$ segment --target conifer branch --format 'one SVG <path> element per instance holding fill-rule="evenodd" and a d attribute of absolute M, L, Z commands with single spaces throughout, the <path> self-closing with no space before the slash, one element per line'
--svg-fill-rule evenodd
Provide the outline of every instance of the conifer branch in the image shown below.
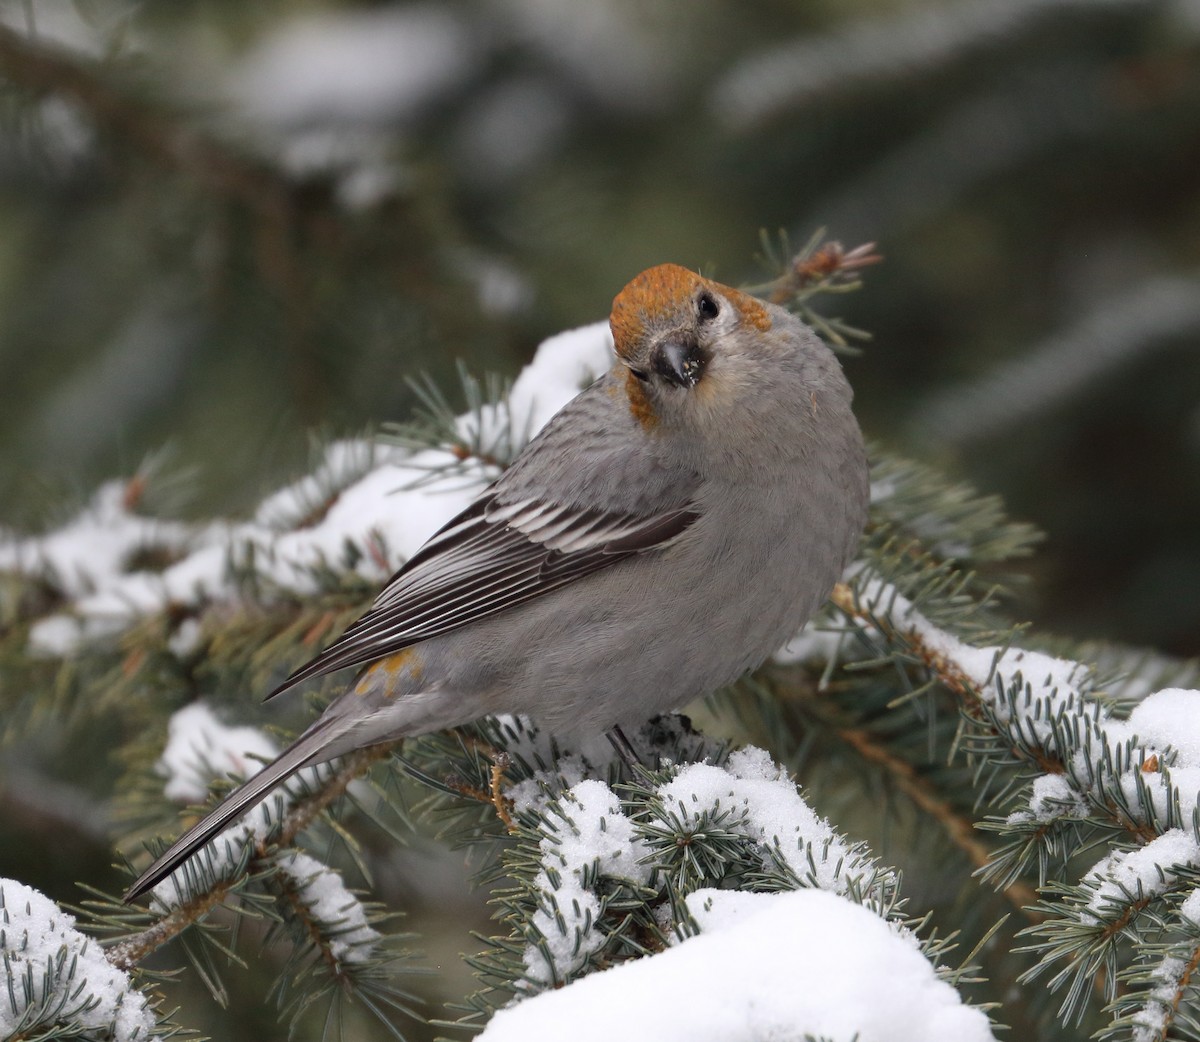
<path fill-rule="evenodd" d="M 912 763 L 890 751 L 883 743 L 874 740 L 866 730 L 859 728 L 842 728 L 837 730 L 838 736 L 855 750 L 863 759 L 884 769 L 894 784 L 919 808 L 939 823 L 953 844 L 965 853 L 978 870 L 987 867 L 992 859 L 992 851 L 975 837 L 973 821 L 954 809 L 950 801 L 940 796 L 933 785 L 921 778 Z M 1041 918 L 1033 909 L 1038 900 L 1036 891 L 1026 883 L 1013 881 L 1003 889 L 1004 895 L 1015 908 L 1028 918 L 1036 921 Z"/>
<path fill-rule="evenodd" d="M 813 308 L 811 302 L 820 296 L 837 295 L 854 292 L 862 286 L 858 273 L 865 268 L 881 262 L 884 258 L 875 251 L 875 243 L 865 243 L 847 250 L 840 242 L 825 239 L 825 229 L 818 229 L 799 250 L 793 252 L 787 231 L 780 231 L 776 242 L 764 231 L 760 233 L 762 259 L 776 274 L 767 282 L 744 287 L 746 291 L 794 311 L 834 348 L 848 352 L 850 340 L 870 340 L 870 333 L 851 326 L 839 318 L 827 317 Z"/>
<path fill-rule="evenodd" d="M 1179 1013 L 1181 1005 L 1189 989 L 1195 989 L 1200 973 L 1200 941 L 1192 945 L 1190 955 L 1185 962 L 1174 986 L 1167 994 L 1159 999 L 1164 1011 L 1163 1022 L 1159 1038 L 1165 1040 L 1172 1024 Z"/>
<path fill-rule="evenodd" d="M 106 948 L 106 957 L 114 967 L 127 972 L 138 966 L 144 959 L 206 916 L 214 908 L 222 904 L 226 896 L 235 885 L 234 881 L 223 881 L 204 893 L 197 895 L 175 907 L 150 927 L 136 934 Z"/>
<path fill-rule="evenodd" d="M 934 674 L 945 688 L 960 699 L 965 710 L 973 716 L 979 713 L 982 702 L 978 691 L 962 671 L 949 661 L 944 654 L 926 644 L 916 632 L 898 633 L 893 630 L 888 636 L 902 639 L 919 655 L 927 669 Z M 880 623 L 887 627 L 888 622 L 869 611 L 861 604 L 850 585 L 844 582 L 837 584 L 831 594 L 830 601 L 845 615 L 861 624 L 873 625 Z"/>
<path fill-rule="evenodd" d="M 278 835 L 271 839 L 270 846 L 276 848 L 289 846 L 299 834 L 315 821 L 317 817 L 343 794 L 351 783 L 366 773 L 375 763 L 388 756 L 397 743 L 385 743 L 356 750 L 342 758 L 339 768 L 315 793 L 300 801 L 289 810 L 284 818 Z M 268 846 L 261 841 L 256 847 L 256 855 L 261 858 L 267 854 Z"/>
<path fill-rule="evenodd" d="M 341 980 L 345 975 L 343 962 L 334 955 L 333 945 L 322 923 L 314 916 L 310 907 L 303 901 L 301 888 L 294 879 L 287 877 L 278 883 L 276 888 L 289 907 L 291 918 L 301 926 L 308 942 L 318 953 L 320 959 L 335 979 Z"/>
<path fill-rule="evenodd" d="M 111 946 L 107 952 L 110 962 L 122 970 L 130 970 L 153 952 L 204 918 L 232 892 L 236 892 L 245 880 L 268 866 L 270 859 L 281 850 L 292 845 L 298 835 L 310 826 L 324 810 L 341 797 L 349 785 L 368 771 L 375 763 L 389 755 L 393 745 L 384 744 L 360 749 L 344 757 L 338 769 L 328 777 L 318 789 L 293 805 L 283 818 L 278 832 L 255 842 L 253 852 L 235 877 L 214 879 L 208 888 L 174 907 L 154 925 Z"/>
<path fill-rule="evenodd" d="M 907 646 L 944 688 L 956 696 L 964 713 L 976 724 L 998 737 L 1004 737 L 985 708 L 986 700 L 978 685 L 941 650 L 927 642 L 916 629 L 896 629 L 884 613 L 878 613 L 864 607 L 848 584 L 840 582 L 831 594 L 831 602 L 844 614 L 860 623 L 880 627 L 888 631 L 888 637 Z M 1061 774 L 1065 770 L 1062 759 L 1043 744 L 1032 742 L 1014 745 L 1012 754 L 1026 760 L 1042 774 Z M 1105 803 L 1111 822 L 1144 844 L 1160 835 L 1150 823 L 1138 820 L 1116 802 Z"/>

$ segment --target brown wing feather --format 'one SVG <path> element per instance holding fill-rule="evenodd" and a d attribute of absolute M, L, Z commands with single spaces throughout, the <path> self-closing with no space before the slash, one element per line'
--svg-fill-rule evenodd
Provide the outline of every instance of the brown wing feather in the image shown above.
<path fill-rule="evenodd" d="M 700 515 L 691 505 L 644 516 L 605 513 L 592 508 L 572 508 L 530 500 L 502 505 L 487 492 L 445 526 L 390 579 L 371 608 L 320 655 L 296 671 L 266 697 L 271 698 L 308 679 L 384 658 L 431 636 L 445 633 L 548 593 L 632 555 L 662 546 L 685 531 Z"/>

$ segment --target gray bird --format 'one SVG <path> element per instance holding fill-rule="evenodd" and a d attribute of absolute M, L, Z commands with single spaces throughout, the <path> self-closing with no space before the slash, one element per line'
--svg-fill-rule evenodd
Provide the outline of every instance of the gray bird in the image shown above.
<path fill-rule="evenodd" d="M 801 321 L 782 309 L 670 264 L 637 275 L 614 300 L 611 318 L 617 364 L 556 414 L 503 475 L 426 543 L 383 588 L 370 610 L 314 660 L 294 673 L 269 698 L 306 680 L 349 667 L 363 667 L 345 692 L 291 745 L 182 836 L 139 877 L 124 896 L 130 901 L 163 878 L 297 770 L 361 748 L 461 724 L 495 712 L 528 714 L 553 733 L 595 733 L 641 722 L 732 682 L 778 649 L 817 609 L 851 560 L 865 523 L 868 500 L 867 462 L 848 384 L 832 352 Z"/>

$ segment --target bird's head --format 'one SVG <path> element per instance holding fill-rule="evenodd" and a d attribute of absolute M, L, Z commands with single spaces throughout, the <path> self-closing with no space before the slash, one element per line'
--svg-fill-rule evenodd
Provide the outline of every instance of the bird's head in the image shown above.
<path fill-rule="evenodd" d="M 795 356 L 812 349 L 817 339 L 792 316 L 743 292 L 706 279 L 676 264 L 662 264 L 642 272 L 624 287 L 613 302 L 610 323 L 632 413 L 645 429 L 680 428 L 691 431 L 719 424 L 748 409 L 757 410 L 763 398 L 788 398 L 788 382 L 799 374 Z"/>

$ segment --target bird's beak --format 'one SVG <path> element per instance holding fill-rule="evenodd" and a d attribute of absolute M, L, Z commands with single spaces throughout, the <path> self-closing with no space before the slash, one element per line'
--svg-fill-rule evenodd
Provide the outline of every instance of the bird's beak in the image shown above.
<path fill-rule="evenodd" d="M 669 382 L 686 389 L 694 387 L 702 375 L 705 360 L 696 343 L 685 338 L 669 338 L 656 345 L 653 356 L 654 369 Z"/>

